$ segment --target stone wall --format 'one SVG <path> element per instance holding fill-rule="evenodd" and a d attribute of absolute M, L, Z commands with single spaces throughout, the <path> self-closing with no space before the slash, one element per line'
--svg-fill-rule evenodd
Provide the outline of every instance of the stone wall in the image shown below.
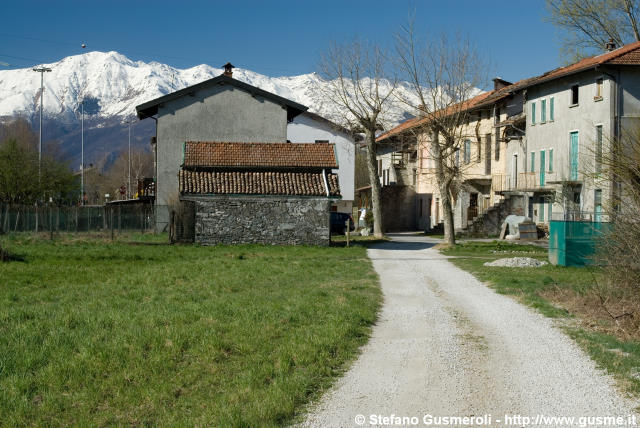
<path fill-rule="evenodd" d="M 293 197 L 224 196 L 188 197 L 195 202 L 195 241 L 204 245 L 253 243 L 291 245 L 329 245 L 330 241 L 329 213 L 331 201 L 327 198 Z"/>

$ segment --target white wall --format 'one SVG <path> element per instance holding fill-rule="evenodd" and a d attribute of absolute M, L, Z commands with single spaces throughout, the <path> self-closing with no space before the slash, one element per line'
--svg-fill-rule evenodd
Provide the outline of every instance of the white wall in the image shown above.
<path fill-rule="evenodd" d="M 317 140 L 327 140 L 331 143 L 335 144 L 337 153 L 339 167 L 337 171 L 342 198 L 342 202 L 337 202 L 338 211 L 350 213 L 352 204 L 354 200 L 355 145 L 354 140 L 346 133 L 333 127 L 330 123 L 317 119 L 312 116 L 302 113 L 294 118 L 293 122 L 289 123 L 287 127 L 287 139 L 293 143 L 313 143 Z"/>

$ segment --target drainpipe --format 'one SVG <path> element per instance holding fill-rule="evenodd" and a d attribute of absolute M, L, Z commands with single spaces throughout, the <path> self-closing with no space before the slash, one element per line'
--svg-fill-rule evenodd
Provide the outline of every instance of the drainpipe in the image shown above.
<path fill-rule="evenodd" d="M 329 197 L 330 195 L 330 193 L 326 176 L 326 171 L 324 168 L 322 171 L 322 175 L 325 188 L 326 192 L 326 196 Z"/>
<path fill-rule="evenodd" d="M 609 76 L 612 80 L 614 85 L 613 97 L 614 97 L 613 103 L 614 109 L 614 141 L 618 143 L 621 135 L 621 123 L 620 110 L 621 112 L 620 103 L 622 99 L 620 95 L 621 88 L 619 84 L 620 76 L 620 70 L 618 69 L 617 77 L 610 73 L 606 71 L 602 70 L 601 72 L 605 75 Z M 612 179 L 611 187 L 610 191 L 613 197 L 619 197 L 617 189 L 617 183 Z M 595 71 L 598 71 L 598 65 L 595 66 Z"/>

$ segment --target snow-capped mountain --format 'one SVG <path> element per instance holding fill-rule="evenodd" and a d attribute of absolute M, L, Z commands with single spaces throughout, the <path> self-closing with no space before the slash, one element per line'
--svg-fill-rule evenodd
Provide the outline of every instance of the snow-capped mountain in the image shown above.
<path fill-rule="evenodd" d="M 79 135 L 80 103 L 84 98 L 85 122 L 85 136 L 90 147 L 97 140 L 91 137 L 91 131 L 99 131 L 102 140 L 112 127 L 117 127 L 117 139 L 120 143 L 113 146 L 88 149 L 89 155 L 107 154 L 120 147 L 122 140 L 122 120 L 135 116 L 135 106 L 180 89 L 190 86 L 221 74 L 222 69 L 203 64 L 187 69 L 179 69 L 157 62 L 134 61 L 117 52 L 94 52 L 65 58 L 55 63 L 43 65 L 53 70 L 44 74 L 44 99 L 43 108 L 46 125 L 43 138 L 61 140 L 64 151 L 74 158 L 79 150 Z M 318 75 L 314 73 L 288 77 L 270 77 L 247 70 L 235 68 L 233 76 L 237 79 L 308 106 L 309 110 L 334 120 L 339 117 L 337 107 L 324 100 L 320 88 L 327 83 Z M 0 117 L 21 115 L 35 121 L 39 111 L 40 75 L 30 68 L 0 71 Z M 388 119 L 388 125 L 394 125 L 407 118 L 406 105 L 394 100 Z M 152 126 L 143 122 L 135 125 L 134 135 L 136 144 L 147 143 Z M 405 97 L 409 92 L 405 84 L 399 87 Z"/>

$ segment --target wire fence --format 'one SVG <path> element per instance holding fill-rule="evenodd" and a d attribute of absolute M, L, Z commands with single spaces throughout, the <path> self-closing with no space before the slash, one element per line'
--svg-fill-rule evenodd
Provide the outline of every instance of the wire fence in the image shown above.
<path fill-rule="evenodd" d="M 111 204 L 96 206 L 65 206 L 47 205 L 35 206 L 15 205 L 0 203 L 0 229 L 3 233 L 36 232 L 63 233 L 100 232 L 112 234 L 127 232 L 151 232 L 156 230 L 156 213 L 157 207 L 152 204 L 133 203 L 129 204 Z"/>

